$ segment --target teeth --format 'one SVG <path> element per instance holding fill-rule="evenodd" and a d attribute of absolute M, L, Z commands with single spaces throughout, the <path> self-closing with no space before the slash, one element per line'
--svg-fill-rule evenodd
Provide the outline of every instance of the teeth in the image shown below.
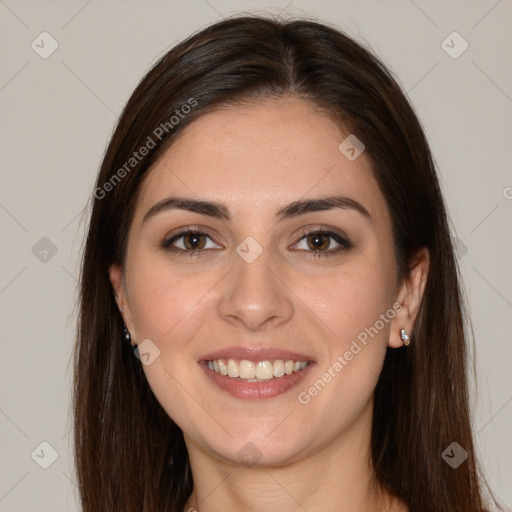
<path fill-rule="evenodd" d="M 273 376 L 276 377 L 280 377 L 284 376 L 285 372 L 285 365 L 283 360 L 275 360 L 273 366 Z"/>
<path fill-rule="evenodd" d="M 240 375 L 239 375 L 241 379 L 254 379 L 256 376 L 256 368 L 255 364 L 251 361 L 246 360 L 242 360 L 239 365 L 240 371 Z"/>
<path fill-rule="evenodd" d="M 259 361 L 256 367 L 256 378 L 259 379 L 265 380 L 273 378 L 273 366 L 271 362 L 269 361 Z"/>
<path fill-rule="evenodd" d="M 225 360 L 219 359 L 207 362 L 208 368 L 220 374 L 228 376 L 232 378 L 238 378 L 244 380 L 253 381 L 268 380 L 281 377 L 303 370 L 309 362 L 277 359 L 272 362 L 267 360 L 256 362 L 245 360 L 238 362 L 233 359 Z"/>
<path fill-rule="evenodd" d="M 229 369 L 224 362 L 225 361 L 219 360 L 218 361 L 219 369 L 221 374 L 224 375 L 228 375 L 229 371 Z"/>
<path fill-rule="evenodd" d="M 228 371 L 227 375 L 234 378 L 239 377 L 240 369 L 239 370 L 239 365 L 233 359 L 229 359 L 227 367 Z"/>

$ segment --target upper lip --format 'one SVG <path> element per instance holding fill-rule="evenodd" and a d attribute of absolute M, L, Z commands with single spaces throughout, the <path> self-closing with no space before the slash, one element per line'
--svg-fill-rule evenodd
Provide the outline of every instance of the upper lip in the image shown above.
<path fill-rule="evenodd" d="M 315 360 L 310 356 L 276 348 L 254 347 L 227 347 L 201 356 L 198 361 L 210 361 L 220 359 L 243 359 L 255 361 L 272 360 L 278 359 L 300 361 L 312 362 Z"/>

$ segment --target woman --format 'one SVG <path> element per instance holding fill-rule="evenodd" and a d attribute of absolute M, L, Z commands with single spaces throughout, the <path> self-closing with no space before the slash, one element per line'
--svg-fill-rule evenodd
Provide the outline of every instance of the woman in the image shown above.
<path fill-rule="evenodd" d="M 394 79 L 373 54 L 336 29 L 311 21 L 286 21 L 244 16 L 218 22 L 171 49 L 144 77 L 127 104 L 105 154 L 96 185 L 81 278 L 81 312 L 75 359 L 75 445 L 79 488 L 84 511 L 350 511 L 483 511 L 485 506 L 474 451 L 468 404 L 464 310 L 447 216 L 430 150 L 417 118 Z"/>

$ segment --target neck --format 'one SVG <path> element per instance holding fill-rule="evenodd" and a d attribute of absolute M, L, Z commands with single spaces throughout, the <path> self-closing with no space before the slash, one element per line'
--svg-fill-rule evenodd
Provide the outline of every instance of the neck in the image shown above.
<path fill-rule="evenodd" d="M 365 512 L 369 510 L 385 512 L 403 510 L 388 494 L 382 491 L 373 474 L 370 451 L 371 423 L 366 416 L 364 423 L 355 425 L 340 438 L 327 444 L 312 455 L 283 464 L 263 467 L 258 466 L 250 467 L 237 465 L 206 452 L 193 441 L 185 436 L 189 454 L 194 483 L 194 489 L 184 508 L 184 512 L 227 512 L 241 510 L 252 512 L 275 510 L 282 512 L 295 512 L 299 510 L 331 512 Z M 368 415 L 371 421 L 371 408 Z"/>

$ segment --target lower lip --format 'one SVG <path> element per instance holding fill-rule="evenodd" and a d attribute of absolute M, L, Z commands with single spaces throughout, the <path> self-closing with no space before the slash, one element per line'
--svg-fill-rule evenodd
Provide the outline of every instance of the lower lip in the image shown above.
<path fill-rule="evenodd" d="M 284 393 L 290 390 L 306 377 L 314 363 L 310 362 L 303 370 L 266 381 L 258 382 L 248 382 L 240 379 L 228 377 L 209 369 L 205 360 L 199 363 L 212 383 L 232 396 L 241 399 L 262 399 L 271 398 Z"/>

